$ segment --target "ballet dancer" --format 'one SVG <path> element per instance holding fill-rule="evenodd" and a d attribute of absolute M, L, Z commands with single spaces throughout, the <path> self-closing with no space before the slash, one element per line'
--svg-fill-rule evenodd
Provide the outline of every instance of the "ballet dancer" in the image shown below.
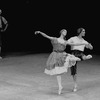
<path fill-rule="evenodd" d="M 84 49 L 87 48 L 91 50 L 93 49 L 93 45 L 92 47 L 91 43 L 89 43 L 85 40 L 84 39 L 83 37 L 85 36 L 85 29 L 83 28 L 79 28 L 77 31 L 78 35 L 77 33 L 77 36 L 71 37 L 70 40 L 69 38 L 67 42 L 72 43 L 84 43 L 87 45 L 81 45 L 77 46 L 76 44 L 76 46 L 74 45 L 72 46 L 71 44 L 71 50 L 73 55 L 74 55 L 82 60 L 86 60 L 92 58 L 92 55 L 85 55 L 84 53 Z M 72 78 L 73 76 L 74 84 L 74 89 L 73 90 L 74 92 L 77 91 L 77 62 L 74 66 L 70 67 Z"/>

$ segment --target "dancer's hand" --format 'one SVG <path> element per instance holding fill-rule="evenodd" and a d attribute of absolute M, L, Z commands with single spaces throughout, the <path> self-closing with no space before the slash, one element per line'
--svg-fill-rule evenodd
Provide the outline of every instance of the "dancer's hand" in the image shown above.
<path fill-rule="evenodd" d="M 89 49 L 91 49 L 92 51 L 93 47 L 91 44 L 92 43 L 89 43 Z"/>
<path fill-rule="evenodd" d="M 35 31 L 35 35 L 40 33 L 40 31 Z"/>
<path fill-rule="evenodd" d="M 93 49 L 93 45 L 92 47 L 91 43 L 90 43 L 86 45 L 86 49 L 87 48 L 91 50 Z"/>

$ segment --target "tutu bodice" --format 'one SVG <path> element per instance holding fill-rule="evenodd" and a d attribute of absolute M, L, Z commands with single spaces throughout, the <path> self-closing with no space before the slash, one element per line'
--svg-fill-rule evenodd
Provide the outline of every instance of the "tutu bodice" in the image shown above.
<path fill-rule="evenodd" d="M 57 39 L 53 39 L 55 40 L 51 40 L 51 43 L 53 47 L 53 51 L 56 51 L 61 52 L 65 50 L 66 49 L 66 45 L 58 42 Z"/>

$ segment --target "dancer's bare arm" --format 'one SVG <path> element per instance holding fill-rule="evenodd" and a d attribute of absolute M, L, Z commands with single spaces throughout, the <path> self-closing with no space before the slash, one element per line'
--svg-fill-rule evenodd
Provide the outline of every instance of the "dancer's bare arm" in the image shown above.
<path fill-rule="evenodd" d="M 49 39 L 55 39 L 55 37 L 53 37 L 49 36 L 44 33 L 40 31 L 35 31 L 35 34 L 40 34 L 45 37 Z"/>
<path fill-rule="evenodd" d="M 85 45 L 85 47 L 92 50 L 93 49 L 93 45 L 92 47 L 91 43 L 87 43 L 89 44 Z"/>
<path fill-rule="evenodd" d="M 5 25 L 6 25 L 4 29 L 1 30 L 2 32 L 6 30 L 8 26 L 8 24 L 7 20 L 3 17 L 2 16 L 2 20 Z"/>
<path fill-rule="evenodd" d="M 86 43 L 75 43 L 66 41 L 67 46 L 68 45 L 75 46 L 86 45 Z"/>

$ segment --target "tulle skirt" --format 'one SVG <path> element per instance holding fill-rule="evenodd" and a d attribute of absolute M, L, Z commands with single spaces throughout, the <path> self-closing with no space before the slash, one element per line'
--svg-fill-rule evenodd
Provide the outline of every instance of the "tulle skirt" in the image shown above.
<path fill-rule="evenodd" d="M 70 67 L 75 64 L 75 63 L 77 59 L 76 60 L 77 57 L 70 55 L 69 55 L 64 52 L 60 53 L 56 52 L 52 52 L 49 57 L 46 63 L 46 67 L 44 71 L 44 73 L 48 74 L 49 75 L 56 75 L 66 73 L 68 69 L 68 67 Z"/>
<path fill-rule="evenodd" d="M 65 59 L 66 53 L 64 52 L 61 53 L 57 52 L 52 52 L 48 58 L 46 63 L 46 67 L 49 71 L 50 70 L 55 68 L 55 66 L 62 67 L 65 61 Z"/>

